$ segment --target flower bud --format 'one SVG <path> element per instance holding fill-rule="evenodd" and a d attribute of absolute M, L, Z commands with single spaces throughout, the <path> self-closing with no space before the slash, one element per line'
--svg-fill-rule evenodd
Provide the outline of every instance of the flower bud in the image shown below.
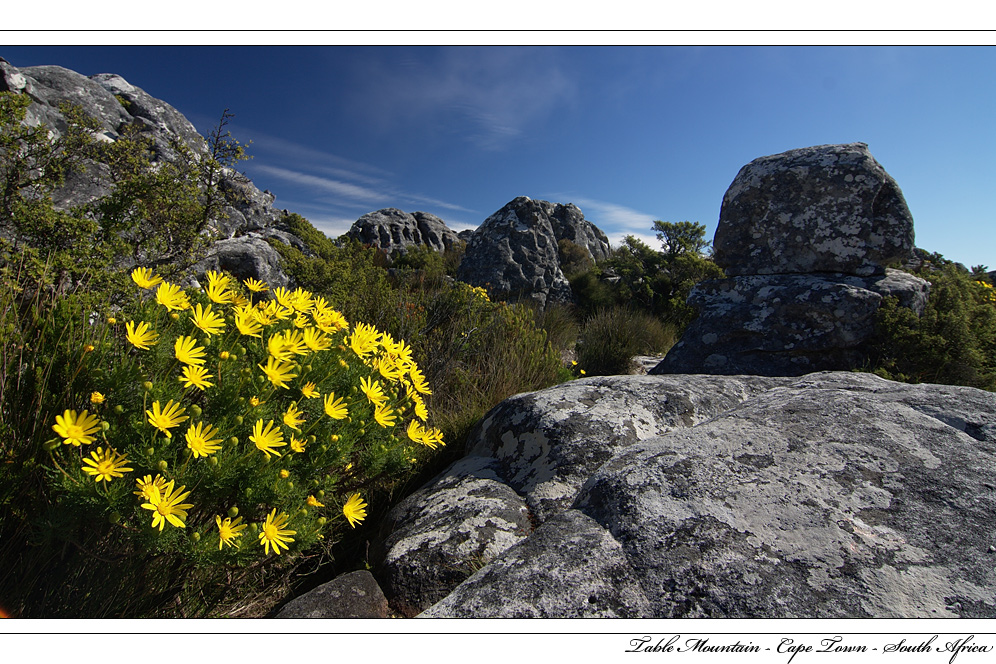
<path fill-rule="evenodd" d="M 104 432 L 108 431 L 110 427 L 109 423 L 105 421 L 101 421 L 101 427 Z"/>
<path fill-rule="evenodd" d="M 303 516 L 307 516 L 308 512 L 306 508 L 302 508 L 299 510 L 299 514 Z"/>
<path fill-rule="evenodd" d="M 57 438 L 52 440 L 46 441 L 43 445 L 44 449 L 48 451 L 52 451 L 59 447 L 60 442 Z"/>
<path fill-rule="evenodd" d="M 240 425 L 243 424 L 244 420 L 243 416 L 239 415 L 235 417 L 235 422 Z"/>
<path fill-rule="evenodd" d="M 121 520 L 121 515 L 117 511 L 113 511 L 108 515 L 108 519 L 109 523 L 114 524 L 118 524 Z"/>
<path fill-rule="evenodd" d="M 222 351 L 219 355 L 220 359 L 223 360 L 228 360 L 231 356 L 229 352 L 227 351 Z"/>
<path fill-rule="evenodd" d="M 200 417 L 202 414 L 202 410 L 199 406 L 195 404 L 190 406 L 189 411 L 193 417 Z"/>
<path fill-rule="evenodd" d="M 229 517 L 234 519 L 239 513 L 239 509 L 235 506 L 232 506 L 227 512 L 227 513 Z"/>
<path fill-rule="evenodd" d="M 117 323 L 116 318 L 112 317 L 108 317 L 107 319 L 107 323 L 111 325 L 113 325 Z"/>
<path fill-rule="evenodd" d="M 312 478 L 314 479 L 311 479 L 310 483 L 313 487 L 317 487 L 321 484 L 317 478 Z"/>
<path fill-rule="evenodd" d="M 285 469 L 281 469 L 279 472 L 279 476 L 283 479 L 287 479 L 290 475 L 289 471 Z"/>
<path fill-rule="evenodd" d="M 208 460 L 209 465 L 213 467 L 217 466 L 219 462 L 217 458 L 218 457 L 210 456 Z"/>
<path fill-rule="evenodd" d="M 306 372 L 311 372 L 313 369 L 312 365 L 310 364 L 303 366 L 303 370 Z"/>
<path fill-rule="evenodd" d="M 152 456 L 156 453 L 155 452 L 154 448 L 150 447 L 145 450 L 145 454 L 148 456 Z"/>
<path fill-rule="evenodd" d="M 327 523 L 327 519 L 324 517 L 320 517 L 317 519 L 317 523 L 321 526 L 325 525 Z"/>
<path fill-rule="evenodd" d="M 324 490 L 319 490 L 317 493 L 317 496 L 318 498 L 322 498 L 326 495 L 325 494 Z"/>
<path fill-rule="evenodd" d="M 290 489 L 292 489 L 294 488 L 294 484 L 292 481 L 288 481 L 287 483 L 287 487 Z"/>
<path fill-rule="evenodd" d="M 168 463 L 164 460 L 160 460 L 157 465 L 158 469 L 162 472 L 166 471 L 168 467 Z"/>
<path fill-rule="evenodd" d="M 255 523 L 251 523 L 249 526 L 249 530 L 254 534 L 258 533 L 258 525 Z"/>
<path fill-rule="evenodd" d="M 309 443 L 315 443 L 317 439 L 316 440 L 316 436 L 312 435 L 309 435 L 307 440 L 308 440 Z"/>
<path fill-rule="evenodd" d="M 115 405 L 113 409 L 113 412 L 118 415 L 123 414 L 124 410 L 123 406 L 119 404 L 120 405 Z"/>
<path fill-rule="evenodd" d="M 179 314 L 175 312 L 174 312 L 170 314 L 171 319 L 174 320 L 179 320 Z"/>
<path fill-rule="evenodd" d="M 232 445 L 236 445 L 240 442 L 239 441 L 238 437 L 234 436 L 233 436 L 229 439 L 229 443 Z"/>
<path fill-rule="evenodd" d="M 153 387 L 153 385 L 151 381 L 146 381 L 142 383 L 142 385 L 143 389 L 148 392 L 149 390 L 150 392 Z"/>
<path fill-rule="evenodd" d="M 331 441 L 333 442 L 337 442 L 341 439 L 340 438 L 337 434 L 332 434 L 330 438 Z"/>
<path fill-rule="evenodd" d="M 192 533 L 192 538 L 195 542 L 200 541 L 201 537 L 200 533 L 196 531 Z"/>

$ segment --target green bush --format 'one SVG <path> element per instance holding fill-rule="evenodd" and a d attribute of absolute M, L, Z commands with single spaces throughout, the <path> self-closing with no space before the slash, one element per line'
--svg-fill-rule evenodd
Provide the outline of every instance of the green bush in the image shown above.
<path fill-rule="evenodd" d="M 611 375 L 630 373 L 632 357 L 645 354 L 664 354 L 676 341 L 675 329 L 666 326 L 657 318 L 647 312 L 620 307 L 601 310 L 586 320 L 577 343 L 577 361 L 580 368 L 586 375 Z"/>
<path fill-rule="evenodd" d="M 895 298 L 887 298 L 878 313 L 875 336 L 869 345 L 867 370 L 886 378 L 913 383 L 926 382 L 967 386 L 996 391 L 996 293 L 984 272 L 973 275 L 958 265 L 934 255 L 929 266 L 915 273 L 931 282 L 931 291 L 923 314 L 919 317 L 907 308 L 901 307 Z"/>
<path fill-rule="evenodd" d="M 2 562 L 6 571 L 0 591 L 7 608 L 22 616 L 67 616 L 206 615 L 222 602 L 243 602 L 246 591 L 264 576 L 289 572 L 316 548 L 326 551 L 345 529 L 365 519 L 363 497 L 393 489 L 418 462 L 419 450 L 442 445 L 441 431 L 425 423 L 429 413 L 422 395 L 431 391 L 408 345 L 360 322 L 349 327 L 339 312 L 304 290 L 276 289 L 274 301 L 259 293 L 264 285 L 248 282 L 249 297 L 228 277 L 209 272 L 206 292 L 187 292 L 138 270 L 134 281 L 156 293 L 134 299 L 116 316 L 97 315 L 85 292 L 47 298 L 40 290 L 30 298 L 8 284 L 0 295 L 0 323 L 6 331 L 2 343 L 3 464 L 0 468 L 1 501 L 4 507 Z"/>

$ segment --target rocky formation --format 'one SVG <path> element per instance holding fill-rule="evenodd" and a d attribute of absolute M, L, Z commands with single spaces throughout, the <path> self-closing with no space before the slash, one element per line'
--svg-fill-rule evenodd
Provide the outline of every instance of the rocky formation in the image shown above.
<path fill-rule="evenodd" d="M 609 243 L 604 233 L 584 218 L 580 210 L 572 204 L 564 205 L 518 197 L 486 219 L 474 233 L 468 243 L 466 253 L 458 271 L 458 278 L 475 286 L 486 287 L 495 298 L 508 300 L 531 299 L 542 308 L 549 304 L 570 302 L 572 298 L 570 286 L 561 269 L 558 248 L 559 240 L 567 239 L 587 249 L 596 261 L 609 256 Z"/>
<path fill-rule="evenodd" d="M 156 162 L 176 159 L 175 141 L 185 145 L 196 155 L 204 155 L 207 149 L 206 141 L 179 111 L 114 74 L 103 74 L 87 77 L 59 66 L 40 66 L 16 68 L 0 58 L 0 90 L 27 94 L 33 102 L 27 110 L 25 121 L 33 126 L 43 122 L 57 136 L 66 129 L 66 122 L 59 109 L 60 103 L 67 102 L 80 106 L 86 114 L 98 120 L 101 129 L 98 140 L 117 141 L 128 126 L 138 126 L 142 136 L 152 138 Z M 242 278 L 252 276 L 277 285 L 287 285 L 290 279 L 280 270 L 274 250 L 265 243 L 264 238 L 274 238 L 301 248 L 305 245 L 282 224 L 288 211 L 273 209 L 274 196 L 269 192 L 261 192 L 243 175 L 229 168 L 219 185 L 226 203 L 205 232 L 212 239 L 230 240 L 212 245 L 205 260 L 193 269 L 230 269 Z M 84 173 L 71 173 L 65 185 L 52 194 L 57 206 L 66 208 L 87 203 L 110 192 L 106 171 L 99 165 L 93 165 Z"/>
<path fill-rule="evenodd" d="M 431 214 L 423 212 L 406 213 L 396 208 L 386 208 L 362 215 L 350 228 L 346 234 L 362 243 L 379 248 L 390 258 L 405 254 L 411 247 L 424 245 L 438 252 L 443 252 L 459 245 L 461 241 L 456 232 L 448 228 L 443 220 Z"/>
<path fill-rule="evenodd" d="M 996 617 L 996 548 L 990 521 L 996 505 L 996 395 L 973 388 L 895 383 L 867 374 L 828 372 L 794 378 L 731 376 L 638 376 L 583 379 L 512 399 L 491 412 L 473 433 L 470 454 L 400 506 L 398 514 L 419 514 L 415 537 L 389 537 L 374 571 L 387 590 L 405 558 L 404 607 L 425 617 L 954 617 Z M 513 523 L 508 511 L 525 502 L 534 530 L 519 525 L 490 540 L 491 548 L 450 546 L 449 566 L 469 576 L 431 607 L 427 606 L 443 592 L 429 540 L 435 518 L 440 540 L 448 533 L 455 504 L 476 499 L 475 482 L 487 479 L 494 499 L 468 503 L 465 520 Z"/>
<path fill-rule="evenodd" d="M 368 619 L 389 617 L 390 613 L 386 598 L 370 572 L 362 570 L 344 574 L 285 604 L 275 617 L 287 619 L 308 618 L 361 618 Z"/>
<path fill-rule="evenodd" d="M 691 292 L 688 302 L 699 309 L 699 315 L 653 373 L 698 373 L 797 376 L 814 371 L 855 368 L 863 362 L 863 344 L 874 333 L 874 319 L 884 297 L 893 296 L 918 314 L 923 310 L 930 285 L 924 280 L 886 267 L 909 259 L 913 251 L 913 222 L 898 185 L 870 155 L 865 143 L 817 146 L 760 158 L 743 167 L 725 194 L 714 244 L 715 260 L 730 278 L 700 282 Z"/>

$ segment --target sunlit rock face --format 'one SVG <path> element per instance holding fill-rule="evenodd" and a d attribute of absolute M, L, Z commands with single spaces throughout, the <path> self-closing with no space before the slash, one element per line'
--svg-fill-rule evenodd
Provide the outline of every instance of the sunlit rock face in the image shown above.
<path fill-rule="evenodd" d="M 927 281 L 887 267 L 910 259 L 914 248 L 913 220 L 898 185 L 873 158 L 864 143 L 809 147 L 757 159 L 742 168 L 725 194 L 714 244 L 714 259 L 730 278 L 700 282 L 690 293 L 688 302 L 700 309 L 698 317 L 652 373 L 694 373 L 796 376 L 820 370 L 847 370 L 861 365 L 865 343 L 874 333 L 875 317 L 885 297 L 893 296 L 919 315 L 926 303 L 929 287 Z"/>
<path fill-rule="evenodd" d="M 509 300 L 532 300 L 541 308 L 551 304 L 572 302 L 571 286 L 561 270 L 558 246 L 559 240 L 566 239 L 587 249 L 596 261 L 609 256 L 609 243 L 604 233 L 587 220 L 576 206 L 559 204 L 518 197 L 487 218 L 469 239 L 465 256 L 458 272 L 458 278 L 475 286 L 485 287 L 495 298 Z"/>
<path fill-rule="evenodd" d="M 852 143 L 804 148 L 756 159 L 742 168 L 724 196 L 714 244 L 714 260 L 730 276 L 770 274 L 831 272 L 866 276 L 883 273 L 886 266 L 902 262 L 910 256 L 914 246 L 913 220 L 899 186 L 869 152 L 866 143 Z"/>

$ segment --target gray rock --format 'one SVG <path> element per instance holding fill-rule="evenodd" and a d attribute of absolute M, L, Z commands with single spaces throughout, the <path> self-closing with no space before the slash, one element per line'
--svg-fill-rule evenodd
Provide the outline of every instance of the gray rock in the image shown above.
<path fill-rule="evenodd" d="M 990 524 L 996 501 L 996 394 L 966 387 L 897 384 L 869 374 L 825 372 L 794 379 L 768 379 L 769 390 L 754 382 L 740 405 L 658 435 L 616 448 L 614 456 L 591 473 L 570 508 L 552 515 L 530 535 L 501 553 L 424 613 L 422 617 L 550 617 L 611 616 L 673 618 L 827 618 L 996 617 L 996 572 L 991 553 L 996 543 Z M 694 399 L 705 399 L 713 390 L 697 376 L 673 376 L 674 382 L 688 381 Z M 647 377 L 616 377 L 616 388 L 628 382 L 649 391 Z M 611 390 L 585 404 L 598 410 Z M 555 399 L 546 408 L 556 413 Z"/>
<path fill-rule="evenodd" d="M 460 240 L 456 233 L 447 227 L 439 217 L 423 212 L 407 213 L 395 208 L 387 208 L 363 215 L 350 228 L 346 235 L 362 243 L 376 247 L 384 251 L 389 258 L 405 254 L 414 246 L 426 246 L 438 252 L 446 251 L 459 244 Z"/>
<path fill-rule="evenodd" d="M 996 617 L 996 571 L 987 552 L 993 541 L 991 516 L 996 506 L 996 489 L 991 478 L 996 467 L 996 395 L 971 388 L 892 383 L 867 374 L 828 373 L 808 376 L 792 385 L 771 389 L 716 420 L 625 448 L 587 482 L 574 506 L 608 529 L 621 544 L 658 617 L 817 617 Z"/>
<path fill-rule="evenodd" d="M 725 194 L 713 247 L 715 261 L 730 276 L 765 274 L 840 272 L 862 276 L 882 273 L 884 267 L 907 260 L 914 247 L 913 221 L 900 189 L 894 180 L 871 155 L 863 142 L 840 145 L 824 145 L 794 150 L 757 159 L 742 168 Z"/>
<path fill-rule="evenodd" d="M 199 275 L 209 270 L 221 270 L 230 272 L 240 280 L 252 278 L 266 282 L 271 288 L 292 286 L 291 280 L 281 267 L 279 254 L 257 233 L 251 233 L 246 235 L 217 241 L 210 246 L 206 257 L 190 268 L 192 274 Z"/>
<path fill-rule="evenodd" d="M 420 618 L 632 618 L 653 617 L 651 607 L 621 546 L 607 531 L 590 518 L 574 509 L 557 515 L 542 525 L 526 540 L 509 549 L 499 558 L 478 571 L 444 599 L 421 614 Z M 504 590 L 499 594 L 495 593 L 496 586 Z"/>
<path fill-rule="evenodd" d="M 492 409 L 472 431 L 468 440 L 468 454 L 495 459 L 497 476 L 523 497 L 540 523 L 569 507 L 587 478 L 621 448 L 662 434 L 676 428 L 692 426 L 727 411 L 751 396 L 783 382 L 776 379 L 748 376 L 727 377 L 709 376 L 604 376 L 575 380 L 540 391 L 513 396 Z"/>
<path fill-rule="evenodd" d="M 344 574 L 290 601 L 274 617 L 295 619 L 306 618 L 360 618 L 365 619 L 386 618 L 390 615 L 387 599 L 371 573 L 365 570 L 361 570 Z"/>
<path fill-rule="evenodd" d="M 865 143 L 809 147 L 758 159 L 743 167 L 725 195 L 714 243 L 716 262 L 730 278 L 700 282 L 691 291 L 687 302 L 699 309 L 699 315 L 652 373 L 700 373 L 796 376 L 820 370 L 847 370 L 859 367 L 866 361 L 866 342 L 873 336 L 875 319 L 884 297 L 896 297 L 901 305 L 922 313 L 929 291 L 929 282 L 884 266 L 910 260 L 914 252 L 912 219 L 897 184 L 869 154 Z"/>
<path fill-rule="evenodd" d="M 417 614 L 442 598 L 484 564 L 529 534 L 533 529 L 525 502 L 510 488 L 500 481 L 494 470 L 495 460 L 472 456 L 459 461 L 426 487 L 406 498 L 388 514 L 382 526 L 384 534 L 375 542 L 370 555 L 377 576 L 396 610 L 409 617 Z"/>
<path fill-rule="evenodd" d="M 688 303 L 699 308 L 699 315 L 651 374 L 709 373 L 730 375 L 745 374 L 776 376 L 797 376 L 821 370 L 857 367 L 864 361 L 863 344 L 875 332 L 875 318 L 884 296 L 897 297 L 902 305 L 921 313 L 926 303 L 929 283 L 913 275 L 890 269 L 884 276 L 860 277 L 841 274 L 779 275 L 746 276 L 700 282 L 689 295 Z"/>
<path fill-rule="evenodd" d="M 486 287 L 495 298 L 506 300 L 532 299 L 541 309 L 553 303 L 569 303 L 573 300 L 570 285 L 561 270 L 558 243 L 561 239 L 568 239 L 587 248 L 596 259 L 608 256 L 609 246 L 604 234 L 585 219 L 577 207 L 532 200 L 527 197 L 518 197 L 489 217 L 473 232 L 458 272 L 457 278 L 474 286 Z"/>

